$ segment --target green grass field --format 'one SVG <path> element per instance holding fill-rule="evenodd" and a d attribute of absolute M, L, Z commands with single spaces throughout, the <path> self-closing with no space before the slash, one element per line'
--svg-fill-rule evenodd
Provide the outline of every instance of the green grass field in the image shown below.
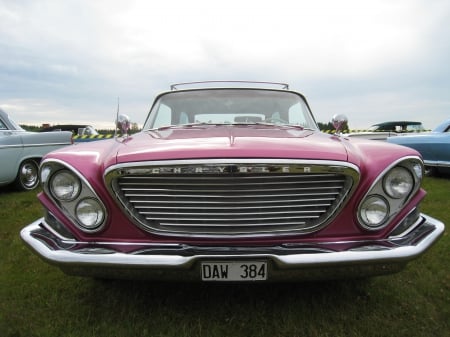
<path fill-rule="evenodd" d="M 39 217 L 42 211 L 34 192 L 18 193 L 0 188 L 0 336 L 13 337 L 52 336 L 56 337 L 123 336 L 231 336 L 235 337 L 264 336 L 300 336 L 343 337 L 360 336 L 433 337 L 450 336 L 450 240 L 447 232 L 433 248 L 398 274 L 362 280 L 307 283 L 240 285 L 232 284 L 197 284 L 118 281 L 101 281 L 68 276 L 43 262 L 24 245 L 19 237 L 20 229 Z M 450 178 L 425 178 L 424 187 L 428 192 L 422 211 L 450 225 Z"/>

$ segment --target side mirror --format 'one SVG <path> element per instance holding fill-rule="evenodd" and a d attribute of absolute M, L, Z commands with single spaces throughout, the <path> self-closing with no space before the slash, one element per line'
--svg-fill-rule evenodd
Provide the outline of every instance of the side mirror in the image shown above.
<path fill-rule="evenodd" d="M 348 123 L 348 120 L 346 116 L 342 114 L 337 114 L 332 117 L 332 121 L 331 121 L 336 131 L 335 130 L 335 134 L 341 134 L 342 129 L 344 125 Z"/>
<path fill-rule="evenodd" d="M 119 129 L 121 133 L 124 137 L 128 136 L 128 130 L 130 129 L 130 125 L 131 125 L 130 119 L 127 115 L 123 114 L 121 114 L 117 117 L 116 124 L 116 129 Z"/>

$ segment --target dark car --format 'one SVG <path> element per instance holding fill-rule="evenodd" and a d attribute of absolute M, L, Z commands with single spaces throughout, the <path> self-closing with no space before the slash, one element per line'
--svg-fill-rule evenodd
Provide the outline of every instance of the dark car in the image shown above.
<path fill-rule="evenodd" d="M 390 122 L 386 122 L 375 124 L 368 128 L 367 130 L 348 133 L 344 136 L 351 137 L 357 137 L 375 140 L 385 140 L 389 137 L 396 136 L 400 134 L 406 133 L 421 132 L 426 131 L 421 122 L 407 121 L 392 121 Z"/>
<path fill-rule="evenodd" d="M 407 121 L 393 121 L 391 122 L 385 122 L 372 125 L 368 130 L 369 131 L 378 132 L 387 131 L 399 133 L 417 132 L 421 132 L 426 131 L 421 122 Z"/>
<path fill-rule="evenodd" d="M 44 216 L 21 230 L 21 238 L 39 256 L 69 274 L 106 278 L 138 278 L 201 281 L 287 281 L 369 276 L 397 272 L 432 246 L 444 231 L 444 223 L 420 212 L 420 204 L 426 193 L 421 187 L 423 163 L 417 150 L 387 143 L 320 133 L 304 96 L 285 85 L 273 84 L 263 87 L 258 83 L 240 83 L 178 85 L 156 97 L 141 132 L 95 143 L 85 143 L 50 153 L 42 162 L 40 170 L 43 191 L 38 196 L 45 210 Z M 129 121 L 125 118 L 116 118 L 124 133 L 128 131 Z"/>
<path fill-rule="evenodd" d="M 62 125 L 56 125 L 48 127 L 42 129 L 42 132 L 59 131 L 71 131 L 74 136 L 94 136 L 99 135 L 97 131 L 94 127 L 90 125 L 74 124 L 66 124 Z"/>

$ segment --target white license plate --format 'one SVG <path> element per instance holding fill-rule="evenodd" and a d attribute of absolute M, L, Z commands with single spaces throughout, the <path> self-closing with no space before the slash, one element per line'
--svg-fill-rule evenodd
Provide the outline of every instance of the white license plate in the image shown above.
<path fill-rule="evenodd" d="M 256 261 L 245 261 L 241 262 L 235 261 L 237 262 L 201 262 L 201 276 L 203 281 L 260 281 L 267 280 L 268 275 L 267 264 L 266 262 Z"/>

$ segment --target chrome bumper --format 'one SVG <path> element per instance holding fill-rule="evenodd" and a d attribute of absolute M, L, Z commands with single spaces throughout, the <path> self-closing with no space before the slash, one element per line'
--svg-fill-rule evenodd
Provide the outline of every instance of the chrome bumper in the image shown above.
<path fill-rule="evenodd" d="M 284 244 L 274 247 L 209 247 L 174 244 L 164 245 L 127 243 L 113 244 L 109 242 L 81 242 L 65 239 L 48 229 L 43 218 L 36 221 L 24 228 L 20 234 L 25 243 L 38 255 L 47 262 L 57 266 L 67 274 L 103 278 L 145 279 L 195 281 L 200 281 L 200 262 L 247 261 L 268 261 L 268 281 L 284 281 L 334 279 L 354 277 L 363 277 L 394 273 L 399 271 L 410 261 L 418 257 L 434 244 L 444 231 L 444 223 L 421 213 L 420 221 L 412 230 L 402 236 L 391 237 L 380 241 L 329 242 L 312 245 L 292 244 Z M 123 253 L 117 250 L 118 246 L 125 247 L 133 253 Z M 331 246 L 339 248 L 335 250 L 324 249 Z"/>

